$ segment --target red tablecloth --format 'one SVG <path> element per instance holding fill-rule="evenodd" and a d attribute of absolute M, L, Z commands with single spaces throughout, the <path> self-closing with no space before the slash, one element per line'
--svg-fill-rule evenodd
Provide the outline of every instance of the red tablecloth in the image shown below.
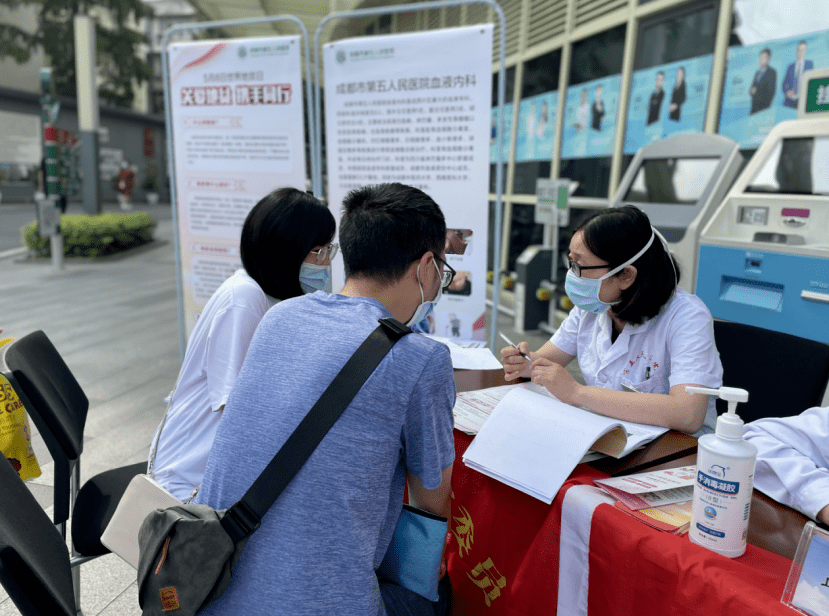
<path fill-rule="evenodd" d="M 593 479 L 608 476 L 584 465 L 579 465 L 564 485 L 551 506 L 464 466 L 461 458 L 473 438 L 455 430 L 456 459 L 453 471 L 452 518 L 449 525 L 454 537 L 448 552 L 448 570 L 453 590 L 453 616 L 507 615 L 536 616 L 555 614 L 558 594 L 558 571 L 561 506 L 564 494 L 571 486 L 592 483 Z"/>
<path fill-rule="evenodd" d="M 680 537 L 656 531 L 609 505 L 599 505 L 594 514 L 590 535 L 588 616 L 712 615 L 795 614 L 779 602 L 791 562 L 785 558 L 752 546 L 739 559 L 727 559 L 690 543 L 686 535 Z M 454 536 L 448 552 L 448 570 L 453 590 L 452 616 L 540 616 L 557 614 L 562 501 L 568 488 L 608 476 L 585 465 L 578 465 L 550 506 L 519 491 L 465 467 L 461 458 L 473 437 L 455 431 L 456 460 L 453 472 L 453 495 L 450 528 Z"/>
<path fill-rule="evenodd" d="M 792 616 L 797 612 L 781 604 L 780 600 L 791 564 L 790 560 L 749 544 L 744 555 L 735 559 L 726 558 L 690 542 L 687 536 L 677 536 L 653 530 L 610 505 L 602 504 L 594 512 L 590 535 L 588 608 L 588 616 L 687 616 L 724 614 L 729 616 L 780 615 Z"/>

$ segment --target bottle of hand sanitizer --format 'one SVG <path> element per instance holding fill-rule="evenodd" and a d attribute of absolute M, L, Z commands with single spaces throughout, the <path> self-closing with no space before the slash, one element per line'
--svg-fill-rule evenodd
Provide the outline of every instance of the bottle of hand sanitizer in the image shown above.
<path fill-rule="evenodd" d="M 737 403 L 748 401 L 748 392 L 742 389 L 723 387 L 716 389 L 687 386 L 686 392 L 716 395 L 728 402 L 728 411 L 717 419 L 715 434 L 707 434 L 698 439 L 696 478 L 693 494 L 693 507 L 689 535 L 690 540 L 729 558 L 737 557 L 745 553 L 757 447 L 743 439 L 743 422 L 735 413 Z"/>

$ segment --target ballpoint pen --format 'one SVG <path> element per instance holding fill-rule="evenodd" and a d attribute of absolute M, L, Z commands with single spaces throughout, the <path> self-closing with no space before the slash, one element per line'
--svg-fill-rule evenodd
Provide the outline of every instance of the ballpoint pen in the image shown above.
<path fill-rule="evenodd" d="M 521 352 L 516 345 L 512 342 L 501 332 L 499 332 L 499 334 L 507 343 L 508 344 L 517 350 L 519 350 L 519 354 L 523 357 L 528 361 L 532 362 L 533 361 L 528 355 Z"/>

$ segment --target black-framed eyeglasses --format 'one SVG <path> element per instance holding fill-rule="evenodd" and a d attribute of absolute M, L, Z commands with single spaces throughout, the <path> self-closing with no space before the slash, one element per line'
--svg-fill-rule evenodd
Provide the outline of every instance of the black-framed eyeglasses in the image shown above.
<path fill-rule="evenodd" d="M 435 260 L 438 261 L 444 265 L 446 269 L 442 274 L 441 285 L 442 288 L 447 288 L 452 282 L 457 273 L 445 260 L 441 258 L 436 255 L 434 255 Z"/>
<path fill-rule="evenodd" d="M 311 253 L 316 255 L 316 262 L 320 265 L 324 264 L 326 259 L 332 260 L 337 253 L 339 246 L 337 243 L 331 243 L 325 246 L 324 246 L 319 249 L 310 251 Z"/>
<path fill-rule="evenodd" d="M 609 263 L 608 265 L 586 266 L 581 266 L 577 263 L 568 257 L 567 256 L 568 264 L 568 269 L 573 272 L 575 276 L 580 277 L 582 276 L 582 271 L 595 269 L 599 269 L 610 268 Z"/>

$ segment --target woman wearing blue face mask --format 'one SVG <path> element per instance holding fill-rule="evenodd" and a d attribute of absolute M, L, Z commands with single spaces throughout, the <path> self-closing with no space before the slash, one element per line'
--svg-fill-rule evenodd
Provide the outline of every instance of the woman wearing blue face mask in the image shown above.
<path fill-rule="evenodd" d="M 697 435 L 714 431 L 716 416 L 713 398 L 685 393 L 686 384 L 717 388 L 722 384 L 722 366 L 714 342 L 712 316 L 698 297 L 678 288 L 679 270 L 661 235 L 651 225 L 646 215 L 633 205 L 605 210 L 587 220 L 574 234 L 569 247 L 569 269 L 564 288 L 575 306 L 548 343 L 532 354 L 526 342 L 501 350 L 506 380 L 524 377 L 544 386 L 561 401 L 621 420 L 657 425 Z M 565 368 L 576 356 L 586 385 L 576 382 Z M 529 355 L 531 362 L 520 356 L 519 351 Z"/>
<path fill-rule="evenodd" d="M 238 375 L 257 325 L 269 308 L 280 301 L 320 290 L 331 291 L 330 259 L 336 254 L 337 245 L 331 243 L 335 230 L 335 220 L 328 208 L 310 194 L 291 188 L 281 188 L 267 195 L 252 208 L 243 224 L 240 242 L 240 255 L 243 268 L 238 270 L 217 289 L 202 311 L 190 336 L 185 356 L 167 415 L 156 432 L 150 454 L 149 472 L 179 500 L 186 500 L 201 483 L 208 456 L 224 405 Z"/>

